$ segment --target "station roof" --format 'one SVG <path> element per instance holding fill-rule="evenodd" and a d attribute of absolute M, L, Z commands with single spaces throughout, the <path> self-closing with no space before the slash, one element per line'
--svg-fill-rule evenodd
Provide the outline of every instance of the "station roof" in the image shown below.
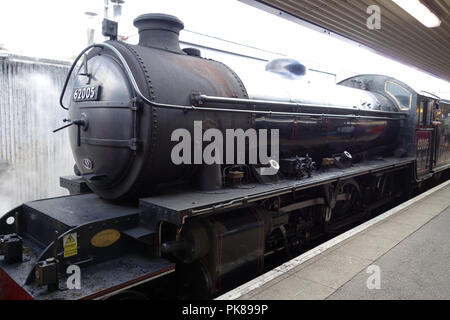
<path fill-rule="evenodd" d="M 450 0 L 421 0 L 421 2 L 441 20 L 440 26 L 433 28 L 426 27 L 391 0 L 240 0 L 246 3 L 267 11 L 280 15 L 300 23 L 318 27 L 342 37 L 352 40 L 388 57 L 415 67 L 450 82 Z M 370 30 L 367 26 L 367 20 L 370 15 L 366 11 L 370 5 L 378 5 L 381 10 L 381 30 Z"/>

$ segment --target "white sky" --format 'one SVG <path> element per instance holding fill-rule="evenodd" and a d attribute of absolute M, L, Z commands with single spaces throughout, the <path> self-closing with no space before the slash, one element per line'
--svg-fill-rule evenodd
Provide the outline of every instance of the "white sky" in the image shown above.
<path fill-rule="evenodd" d="M 356 73 L 378 73 L 393 76 L 416 88 L 436 92 L 450 97 L 450 83 L 444 81 L 415 69 L 383 57 L 363 48 L 318 32 L 234 0 L 126 0 L 123 9 L 123 15 L 118 28 L 121 35 L 137 35 L 137 30 L 132 24 L 133 19 L 142 13 L 159 12 L 175 15 L 183 21 L 186 29 L 279 53 L 295 58 L 308 65 L 316 63 L 322 66 L 322 70 L 337 73 L 338 81 Z M 96 42 L 104 41 L 101 35 L 101 20 L 103 16 L 103 0 L 0 0 L 0 43 L 6 46 L 11 52 L 40 57 L 66 60 L 77 55 L 79 51 L 85 47 L 87 21 L 84 11 L 98 12 L 99 16 L 95 22 L 96 29 Z M 182 32 L 181 39 L 189 39 L 189 32 Z M 137 36 L 132 36 L 130 42 L 137 42 Z M 113 11 L 110 7 L 110 18 Z"/>

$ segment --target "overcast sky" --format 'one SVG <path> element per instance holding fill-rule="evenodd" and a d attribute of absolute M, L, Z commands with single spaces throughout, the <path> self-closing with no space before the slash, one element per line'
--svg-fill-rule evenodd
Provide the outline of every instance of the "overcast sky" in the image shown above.
<path fill-rule="evenodd" d="M 175 15 L 183 21 L 187 30 L 198 32 L 271 51 L 281 53 L 297 59 L 305 63 L 320 63 L 328 71 L 338 74 L 338 81 L 354 73 L 380 73 L 396 77 L 416 88 L 438 92 L 447 92 L 450 97 L 450 84 L 446 82 L 352 44 L 318 32 L 234 0 L 153 0 L 149 1 L 137 0 L 125 0 L 119 30 L 120 34 L 131 36 L 130 42 L 137 42 L 137 29 L 131 24 L 134 18 L 142 13 L 159 12 Z M 98 13 L 100 17 L 93 23 L 97 26 L 96 42 L 103 41 L 101 34 L 101 20 L 103 16 L 103 0 L 0 0 L 0 43 L 12 52 L 39 57 L 68 60 L 85 47 L 87 22 L 84 12 L 91 11 Z M 189 38 L 189 32 L 183 32 L 180 39 Z"/>

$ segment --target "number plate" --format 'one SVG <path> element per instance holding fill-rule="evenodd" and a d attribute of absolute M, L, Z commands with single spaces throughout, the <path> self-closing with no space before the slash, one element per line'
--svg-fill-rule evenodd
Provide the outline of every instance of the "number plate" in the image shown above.
<path fill-rule="evenodd" d="M 84 101 L 94 101 L 98 100 L 99 94 L 99 86 L 85 86 L 87 87 L 78 88 L 74 90 L 73 97 L 73 101 L 77 102 Z"/>

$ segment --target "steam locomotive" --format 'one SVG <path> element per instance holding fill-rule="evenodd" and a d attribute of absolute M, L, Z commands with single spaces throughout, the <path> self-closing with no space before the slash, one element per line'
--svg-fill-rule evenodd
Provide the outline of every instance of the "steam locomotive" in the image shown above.
<path fill-rule="evenodd" d="M 272 61 L 260 75 L 238 74 L 223 63 L 201 57 L 201 52 L 194 48 L 181 49 L 178 37 L 184 25 L 177 17 L 163 14 L 144 14 L 135 19 L 134 24 L 139 30 L 139 44 L 131 45 L 117 40 L 117 23 L 104 19 L 103 31 L 111 40 L 92 45 L 80 53 L 69 72 L 60 100 L 62 107 L 68 110 L 67 124 L 55 131 L 67 128 L 75 161 L 75 176 L 61 177 L 61 186 L 68 189 L 71 195 L 25 203 L 0 218 L 0 299 L 89 299 L 162 297 L 165 290 L 175 290 L 179 297 L 209 298 L 231 288 L 240 274 L 258 274 L 264 270 L 265 257 L 272 252 L 284 251 L 288 254 L 323 232 L 332 232 L 370 215 L 374 210 L 394 200 L 403 199 L 416 193 L 427 183 L 448 178 L 450 165 L 450 102 L 429 94 L 420 93 L 396 79 L 380 75 L 358 75 L 331 87 L 314 90 L 296 79 L 304 74 L 306 68 L 294 60 L 282 59 Z M 215 162 L 196 161 L 197 151 L 203 154 L 212 138 L 206 139 L 208 131 L 216 138 L 229 135 L 240 144 L 214 152 Z M 195 138 L 186 142 L 181 164 L 173 162 L 173 153 L 180 141 L 173 138 L 176 129 Z M 77 267 L 81 275 L 81 286 L 66 290 Z M 272 138 L 258 136 L 256 142 L 251 140 L 252 132 L 268 132 Z M 276 150 L 269 155 L 260 152 L 262 148 Z M 252 152 L 259 156 L 251 162 Z M 76 74 L 72 75 L 83 58 Z"/>

